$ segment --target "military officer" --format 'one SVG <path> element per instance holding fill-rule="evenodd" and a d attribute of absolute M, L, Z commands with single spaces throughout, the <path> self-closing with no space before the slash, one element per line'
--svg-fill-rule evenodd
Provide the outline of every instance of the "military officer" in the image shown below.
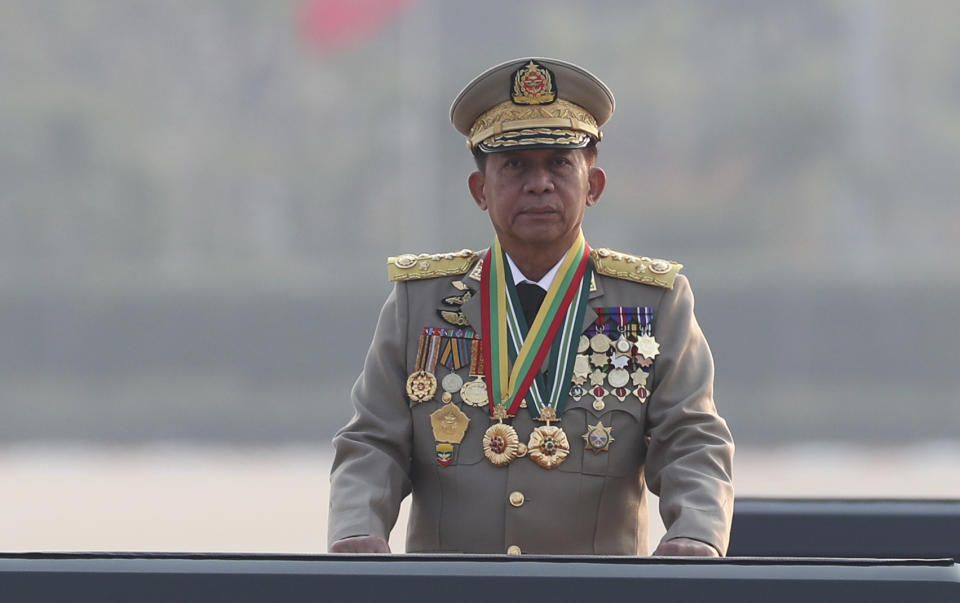
<path fill-rule="evenodd" d="M 493 66 L 471 81 L 452 103 L 451 118 L 473 152 L 478 168 L 467 181 L 476 205 L 488 214 L 496 236 L 488 249 L 440 254 L 402 254 L 388 259 L 388 272 L 395 285 L 382 310 L 362 373 L 351 392 L 356 415 L 335 437 L 329 517 L 330 552 L 390 552 L 386 542 L 403 498 L 412 492 L 406 551 L 525 554 L 646 554 L 645 486 L 660 496 L 660 512 L 668 531 L 653 554 L 714 556 L 726 553 L 733 500 L 731 435 L 713 403 L 713 359 L 693 313 L 693 297 L 679 263 L 590 247 L 580 227 L 585 210 L 599 202 L 607 177 L 596 164 L 600 128 L 614 112 L 614 95 L 598 78 L 574 64 L 546 58 L 526 58 Z"/>

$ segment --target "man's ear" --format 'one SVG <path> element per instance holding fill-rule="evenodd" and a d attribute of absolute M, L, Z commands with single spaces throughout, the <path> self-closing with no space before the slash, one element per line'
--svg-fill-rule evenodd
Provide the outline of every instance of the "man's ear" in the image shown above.
<path fill-rule="evenodd" d="M 597 204 L 605 188 L 606 180 L 605 172 L 601 168 L 595 167 L 589 168 L 588 181 L 589 188 L 587 193 L 586 204 L 589 207 Z"/>
<path fill-rule="evenodd" d="M 484 190 L 485 177 L 480 171 L 474 171 L 468 178 L 468 188 L 476 203 L 480 209 L 486 211 L 487 207 Z"/>

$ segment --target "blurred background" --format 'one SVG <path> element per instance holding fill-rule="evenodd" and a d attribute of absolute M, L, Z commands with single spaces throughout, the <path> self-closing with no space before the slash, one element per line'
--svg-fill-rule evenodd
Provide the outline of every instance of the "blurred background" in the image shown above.
<path fill-rule="evenodd" d="M 960 62 L 960 3 L 867 0 L 605 1 L 302 0 L 294 1 L 0 0 L 0 511 L 0 550 L 83 549 L 323 551 L 330 436 L 350 417 L 349 395 L 387 292 L 386 255 L 487 247 L 492 230 L 465 190 L 472 159 L 448 119 L 449 103 L 464 84 L 487 66 L 520 56 L 552 56 L 585 65 L 613 88 L 618 104 L 599 152 L 609 183 L 600 205 L 588 212 L 584 229 L 591 244 L 683 262 L 697 298 L 697 314 L 717 359 L 716 401 L 738 440 L 737 481 L 740 494 L 960 497 L 960 385 L 956 379 L 960 269 Z"/>

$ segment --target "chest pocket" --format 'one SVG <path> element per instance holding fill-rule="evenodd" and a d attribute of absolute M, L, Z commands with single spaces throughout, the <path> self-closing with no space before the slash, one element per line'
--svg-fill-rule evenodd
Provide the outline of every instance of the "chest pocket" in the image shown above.
<path fill-rule="evenodd" d="M 636 472 L 645 463 L 646 447 L 644 438 L 646 406 L 633 396 L 629 396 L 622 403 L 611 395 L 604 398 L 604 408 L 599 411 L 593 408 L 594 398 L 588 394 L 577 401 L 570 399 L 562 417 L 562 425 L 570 443 L 570 453 L 566 461 L 556 468 L 561 471 L 617 477 Z M 599 421 L 610 430 L 611 440 L 608 450 L 596 452 L 586 444 L 583 436 L 587 433 L 588 427 L 598 425 Z"/>

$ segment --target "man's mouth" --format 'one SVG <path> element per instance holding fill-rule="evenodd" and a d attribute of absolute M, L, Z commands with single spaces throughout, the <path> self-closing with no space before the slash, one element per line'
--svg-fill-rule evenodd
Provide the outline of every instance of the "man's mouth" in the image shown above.
<path fill-rule="evenodd" d="M 531 207 L 533 208 L 528 208 L 521 211 L 520 214 L 533 215 L 547 215 L 557 213 L 555 209 L 551 207 Z"/>

